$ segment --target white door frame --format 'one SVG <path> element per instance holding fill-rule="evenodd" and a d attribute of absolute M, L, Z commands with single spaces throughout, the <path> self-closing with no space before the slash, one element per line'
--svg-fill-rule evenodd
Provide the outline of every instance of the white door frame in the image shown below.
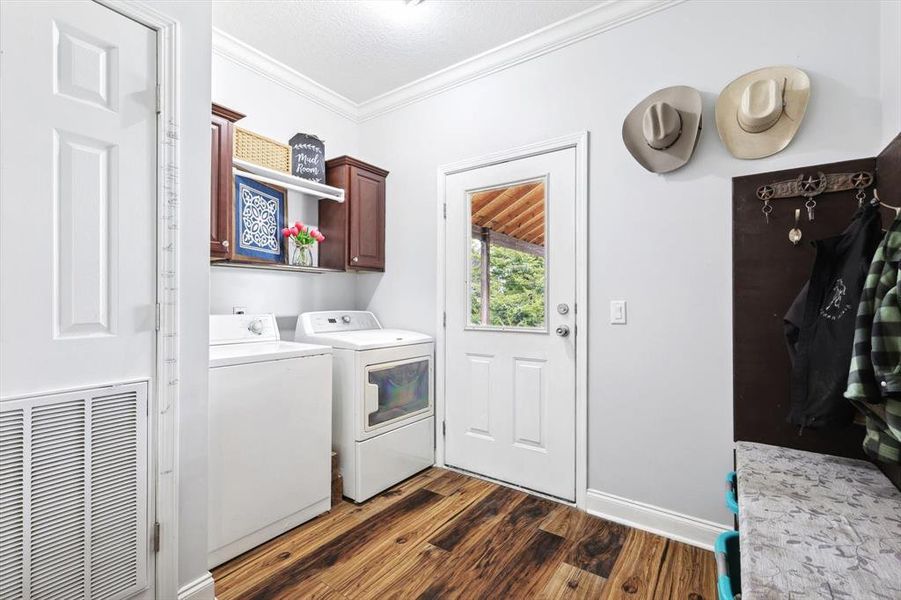
<path fill-rule="evenodd" d="M 436 465 L 445 466 L 445 450 L 446 438 L 441 434 L 446 413 L 446 337 L 445 333 L 446 293 L 446 180 L 449 175 L 570 148 L 576 151 L 575 235 L 576 301 L 575 307 L 576 385 L 575 463 L 576 471 L 576 507 L 585 510 L 587 490 L 587 406 L 588 358 L 587 354 L 588 260 L 588 131 L 576 133 L 444 165 L 438 167 L 437 254 L 436 379 L 436 436 L 441 442 L 436 444 Z"/>
<path fill-rule="evenodd" d="M 178 594 L 178 437 L 179 371 L 178 339 L 179 319 L 178 222 L 180 197 L 179 175 L 179 107 L 178 70 L 180 58 L 179 45 L 179 22 L 143 2 L 119 0 L 94 0 L 100 4 L 157 31 L 157 78 L 159 101 L 157 123 L 157 256 L 156 262 L 158 323 L 156 344 L 155 397 L 151 399 L 151 438 L 155 452 L 150 458 L 155 481 L 155 519 L 160 525 L 159 549 L 155 556 L 155 597 L 160 598 L 176 598 Z"/>

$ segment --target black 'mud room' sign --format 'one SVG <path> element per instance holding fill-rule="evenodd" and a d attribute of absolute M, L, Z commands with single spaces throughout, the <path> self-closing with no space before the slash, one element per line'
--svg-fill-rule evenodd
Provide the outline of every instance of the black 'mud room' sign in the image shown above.
<path fill-rule="evenodd" d="M 292 174 L 300 178 L 325 183 L 325 177 L 324 142 L 314 135 L 309 134 L 297 133 L 288 141 L 291 148 L 291 160 Z"/>

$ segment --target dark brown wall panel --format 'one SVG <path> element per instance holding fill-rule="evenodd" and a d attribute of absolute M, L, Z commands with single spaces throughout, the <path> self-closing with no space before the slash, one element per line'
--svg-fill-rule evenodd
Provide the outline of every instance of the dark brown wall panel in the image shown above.
<path fill-rule="evenodd" d="M 860 446 L 865 432 L 860 425 L 850 425 L 839 431 L 806 430 L 800 436 L 798 428 L 786 422 L 789 406 L 791 366 L 783 334 L 783 317 L 810 274 L 815 252 L 808 242 L 841 233 L 848 224 L 857 207 L 854 190 L 822 194 L 816 198 L 815 222 L 807 222 L 803 198 L 779 199 L 771 201 L 774 209 L 767 224 L 761 211 L 764 203 L 756 197 L 757 187 L 768 183 L 796 178 L 800 173 L 811 175 L 875 170 L 875 159 L 869 158 L 733 178 L 733 236 L 734 436 L 736 440 L 758 442 L 848 457 L 865 458 Z M 791 245 L 787 234 L 793 226 L 795 208 L 802 208 L 801 229 L 804 237 L 798 246 Z M 883 213 L 884 224 L 894 215 L 889 210 Z"/>

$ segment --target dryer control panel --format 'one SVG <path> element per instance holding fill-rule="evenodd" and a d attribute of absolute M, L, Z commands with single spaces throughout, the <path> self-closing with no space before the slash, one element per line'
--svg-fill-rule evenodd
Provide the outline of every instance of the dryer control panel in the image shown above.
<path fill-rule="evenodd" d="M 298 331 L 302 331 L 307 335 L 340 332 L 381 329 L 381 325 L 373 313 L 368 311 L 322 311 L 305 313 L 300 316 L 297 327 Z"/>

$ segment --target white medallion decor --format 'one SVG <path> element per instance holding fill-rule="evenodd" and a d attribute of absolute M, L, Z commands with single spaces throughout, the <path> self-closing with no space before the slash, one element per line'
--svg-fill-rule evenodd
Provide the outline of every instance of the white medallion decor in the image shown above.
<path fill-rule="evenodd" d="M 279 251 L 272 234 L 277 230 L 278 203 L 277 199 L 260 194 L 242 185 L 241 193 L 242 197 L 242 211 L 241 216 L 242 226 L 241 248 L 254 249 L 275 254 Z"/>

